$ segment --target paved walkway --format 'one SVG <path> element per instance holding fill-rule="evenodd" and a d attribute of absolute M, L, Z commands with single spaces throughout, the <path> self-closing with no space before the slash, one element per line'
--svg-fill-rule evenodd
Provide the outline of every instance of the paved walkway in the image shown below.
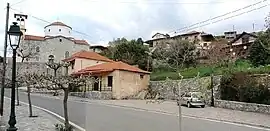
<path fill-rule="evenodd" d="M 30 118 L 29 115 L 28 109 L 28 105 L 22 104 L 20 106 L 16 106 L 16 118 L 17 122 L 16 127 L 17 127 L 19 131 L 55 131 L 55 124 L 60 123 L 62 123 L 56 119 L 56 118 L 45 112 L 41 110 L 34 108 L 33 109 L 33 115 L 35 115 L 39 117 Z M 0 129 L 1 131 L 5 131 L 5 127 L 6 129 L 8 126 L 7 122 L 8 123 L 10 111 L 10 99 L 5 99 L 4 106 L 5 106 L 4 111 L 4 115 L 5 116 L 1 117 L 0 123 L 1 123 L 3 127 Z M 4 123 L 6 127 L 3 126 L 3 125 Z"/>
<path fill-rule="evenodd" d="M 207 119 L 216 120 L 241 124 L 270 128 L 270 115 L 268 114 L 255 113 L 251 112 L 246 112 L 234 110 L 219 108 L 208 107 L 204 108 L 191 108 L 183 107 L 182 105 L 182 112 L 183 116 L 186 116 L 202 118 Z M 144 110 L 157 112 L 170 114 L 174 115 L 178 115 L 178 107 L 175 102 L 170 101 L 166 101 L 159 103 L 152 103 L 148 101 L 150 100 L 90 100 L 88 99 L 71 96 L 69 96 L 69 100 L 75 101 L 86 102 L 93 102 L 108 105 L 118 106 L 123 107 L 137 109 L 142 109 Z M 35 93 L 31 95 L 37 95 L 45 97 L 52 97 L 56 99 L 62 99 L 62 96 L 55 96 L 44 94 L 37 94 Z"/>

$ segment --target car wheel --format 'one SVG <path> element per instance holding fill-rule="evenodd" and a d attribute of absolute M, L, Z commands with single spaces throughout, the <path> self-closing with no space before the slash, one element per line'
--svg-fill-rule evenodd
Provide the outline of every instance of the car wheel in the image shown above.
<path fill-rule="evenodd" d="M 188 101 L 187 106 L 189 108 L 191 108 L 191 105 Z"/>
<path fill-rule="evenodd" d="M 200 106 L 203 108 L 206 106 L 204 105 Z"/>

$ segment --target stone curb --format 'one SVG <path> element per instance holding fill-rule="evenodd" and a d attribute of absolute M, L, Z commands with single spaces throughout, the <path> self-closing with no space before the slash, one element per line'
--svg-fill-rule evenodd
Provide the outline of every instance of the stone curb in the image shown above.
<path fill-rule="evenodd" d="M 223 122 L 233 123 L 238 124 L 251 126 L 265 128 L 270 129 L 270 126 L 260 125 L 261 124 L 256 124 L 241 122 L 234 121 L 224 120 L 218 119 L 207 117 L 203 117 L 192 115 L 181 115 L 184 117 L 196 118 L 203 119 L 218 121 Z M 174 113 L 166 111 L 160 110 L 148 109 L 137 107 L 129 106 L 114 104 L 102 102 L 90 102 L 91 103 L 95 103 L 99 104 L 108 105 L 122 107 L 126 108 L 133 109 L 141 110 L 150 112 L 161 113 L 166 114 L 180 116 L 176 113 Z M 89 102 L 90 101 L 83 101 L 85 102 Z"/>
<path fill-rule="evenodd" d="M 33 105 L 31 106 L 37 109 L 41 110 L 53 116 L 62 123 L 64 123 L 65 119 L 64 121 L 64 118 L 57 114 L 53 112 L 43 108 Z M 75 131 L 87 131 L 81 127 L 70 121 L 70 125 L 72 126 Z M 30 104 L 21 101 L 19 102 L 28 106 Z M 10 99 L 9 97 L 5 97 L 5 98 Z"/>

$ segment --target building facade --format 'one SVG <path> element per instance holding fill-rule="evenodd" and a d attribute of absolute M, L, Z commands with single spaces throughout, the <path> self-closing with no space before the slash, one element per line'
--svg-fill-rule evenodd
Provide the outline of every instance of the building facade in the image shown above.
<path fill-rule="evenodd" d="M 87 41 L 83 40 L 80 40 L 73 38 L 71 33 L 73 29 L 69 26 L 61 22 L 54 22 L 44 27 L 44 31 L 45 35 L 43 36 L 28 35 L 24 35 L 23 40 L 21 41 L 19 50 L 23 51 L 26 54 L 32 53 L 33 55 L 25 59 L 25 62 L 41 62 L 43 63 L 48 61 L 48 57 L 49 55 L 53 55 L 55 59 L 56 62 L 59 62 L 64 59 L 68 57 L 72 54 L 81 50 L 89 50 L 90 45 L 89 45 Z M 19 56 L 17 62 L 20 62 L 21 60 Z"/>

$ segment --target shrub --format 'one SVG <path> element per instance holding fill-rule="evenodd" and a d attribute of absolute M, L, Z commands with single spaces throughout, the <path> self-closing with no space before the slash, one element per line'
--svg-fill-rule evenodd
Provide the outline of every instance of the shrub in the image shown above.
<path fill-rule="evenodd" d="M 239 72 L 241 73 L 236 73 L 231 76 L 227 77 L 223 77 L 221 80 L 221 99 L 225 100 L 236 101 L 252 103 L 265 104 L 270 104 L 270 93 L 268 85 L 263 85 L 258 83 L 251 77 L 249 73 L 243 72 Z"/>
<path fill-rule="evenodd" d="M 64 124 L 55 124 L 55 127 L 56 131 L 73 131 L 72 126 L 71 126 L 67 129 L 66 129 Z"/>

